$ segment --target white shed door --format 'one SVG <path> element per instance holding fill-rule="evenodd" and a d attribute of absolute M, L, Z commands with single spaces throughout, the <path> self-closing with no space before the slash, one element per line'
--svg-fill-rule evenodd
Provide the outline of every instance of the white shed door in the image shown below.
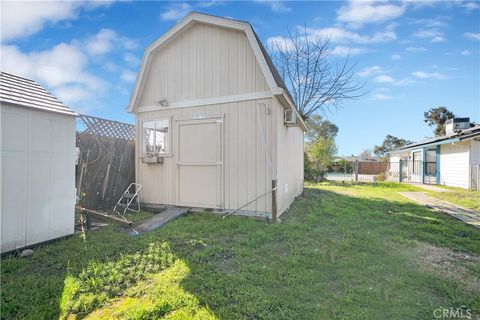
<path fill-rule="evenodd" d="M 177 121 L 177 204 L 181 206 L 190 206 L 210 208 L 222 208 L 223 204 L 223 118 L 215 118 L 213 119 L 201 119 Z"/>

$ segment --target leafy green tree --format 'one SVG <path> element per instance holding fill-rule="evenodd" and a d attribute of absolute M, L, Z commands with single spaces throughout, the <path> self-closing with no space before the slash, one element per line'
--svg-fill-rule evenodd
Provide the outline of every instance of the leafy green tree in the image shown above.
<path fill-rule="evenodd" d="M 374 148 L 374 154 L 379 157 L 388 157 L 390 153 L 392 150 L 403 146 L 409 144 L 413 143 L 414 142 L 408 140 L 399 138 L 391 135 L 387 135 L 384 140 L 382 144 L 383 145 L 376 145 Z"/>
<path fill-rule="evenodd" d="M 450 111 L 444 106 L 441 106 L 436 108 L 432 108 L 425 112 L 424 113 L 424 121 L 430 126 L 435 126 L 434 133 L 437 136 L 445 134 L 445 122 L 449 119 L 455 117 L 454 113 Z"/>
<path fill-rule="evenodd" d="M 310 142 L 316 141 L 320 137 L 327 139 L 330 138 L 334 139 L 337 136 L 339 129 L 335 124 L 327 120 L 324 120 L 322 116 L 315 114 L 310 117 L 307 122 L 309 129 L 306 134 L 306 141 Z"/>
<path fill-rule="evenodd" d="M 328 167 L 332 164 L 334 159 L 337 152 L 337 147 L 333 139 L 334 138 L 326 138 L 320 137 L 314 141 L 308 149 L 308 157 L 310 174 L 315 180 L 319 181 L 324 179 Z"/>

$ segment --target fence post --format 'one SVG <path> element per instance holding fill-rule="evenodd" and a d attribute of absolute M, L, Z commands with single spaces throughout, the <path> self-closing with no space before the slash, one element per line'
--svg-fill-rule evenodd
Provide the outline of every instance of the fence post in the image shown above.
<path fill-rule="evenodd" d="M 399 175 L 398 182 L 402 182 L 403 172 L 402 173 L 403 169 L 403 164 L 402 159 L 399 159 Z"/>
<path fill-rule="evenodd" d="M 276 196 L 277 180 L 272 180 L 272 219 L 272 223 L 277 223 L 277 205 Z"/>
<path fill-rule="evenodd" d="M 354 171 L 355 169 L 355 181 L 358 181 L 358 177 L 359 165 L 359 161 L 357 160 L 355 160 Z"/>
<path fill-rule="evenodd" d="M 479 164 L 475 167 L 477 167 L 477 171 L 476 172 L 477 176 L 476 185 L 476 191 L 480 191 L 480 164 Z"/>

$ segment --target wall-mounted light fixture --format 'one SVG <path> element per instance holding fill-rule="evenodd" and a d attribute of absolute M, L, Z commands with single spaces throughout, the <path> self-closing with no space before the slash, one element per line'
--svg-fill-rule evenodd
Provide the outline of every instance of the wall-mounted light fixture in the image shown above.
<path fill-rule="evenodd" d="M 169 106 L 169 104 L 168 100 L 164 99 L 161 100 L 157 102 L 163 107 L 165 107 Z"/>

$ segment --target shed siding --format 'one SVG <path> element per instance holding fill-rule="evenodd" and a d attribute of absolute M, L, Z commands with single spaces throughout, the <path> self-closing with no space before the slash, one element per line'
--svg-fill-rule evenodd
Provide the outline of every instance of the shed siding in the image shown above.
<path fill-rule="evenodd" d="M 167 117 L 171 117 L 172 151 L 172 157 L 164 157 L 164 164 L 146 164 L 141 162 L 139 151 L 139 147 L 137 143 L 137 181 L 142 184 L 141 201 L 148 203 L 157 203 L 175 205 L 177 201 L 176 184 L 177 156 L 175 152 L 178 136 L 175 125 L 176 119 L 192 119 L 202 117 L 209 117 L 224 116 L 224 209 L 235 209 L 271 189 L 272 172 L 261 133 L 262 127 L 267 140 L 267 145 L 271 147 L 276 138 L 275 126 L 272 126 L 272 120 L 278 116 L 275 108 L 270 108 L 270 115 L 266 114 L 265 103 L 270 104 L 272 99 L 259 99 L 249 101 L 156 111 L 137 113 L 137 138 L 142 134 L 139 130 L 141 121 Z M 248 211 L 271 212 L 271 196 L 265 196 L 243 209 Z M 259 124 L 259 118 L 262 124 L 261 128 Z"/>
<path fill-rule="evenodd" d="M 136 113 L 137 137 L 136 152 L 136 171 L 137 181 L 142 184 L 141 201 L 147 203 L 176 205 L 178 200 L 177 189 L 177 156 L 176 151 L 178 135 L 176 124 L 177 119 L 188 119 L 224 116 L 224 176 L 223 205 L 226 210 L 235 209 L 271 190 L 272 177 L 279 176 L 277 206 L 280 214 L 285 211 L 294 199 L 303 189 L 303 130 L 299 127 L 285 128 L 283 107 L 276 97 L 264 98 L 266 92 L 270 92 L 268 85 L 245 34 L 241 32 L 200 23 L 196 23 L 176 35 L 154 53 L 150 67 L 145 73 L 144 89 L 140 94 L 138 107 L 150 107 Z M 140 157 L 141 144 L 140 126 L 142 121 L 157 119 L 165 117 L 171 118 L 172 156 L 164 158 L 163 164 L 143 164 Z M 242 96 L 243 101 L 229 102 L 187 107 L 192 100 L 202 104 L 201 99 L 235 96 L 260 92 L 262 97 L 254 96 Z M 271 214 L 271 194 L 269 193 L 241 210 Z M 171 105 L 162 109 L 157 102 L 164 99 Z M 144 111 L 152 107 L 156 105 L 156 111 Z"/>
<path fill-rule="evenodd" d="M 164 98 L 171 103 L 223 96 L 236 95 L 255 92 L 263 92 L 268 90 L 267 83 L 244 33 L 203 24 L 197 23 L 172 38 L 153 56 L 151 68 L 147 71 L 145 84 L 140 100 L 140 106 L 153 105 Z"/>
<path fill-rule="evenodd" d="M 441 184 L 449 186 L 468 188 L 469 186 L 470 154 L 470 142 L 462 142 L 464 143 L 448 144 L 441 145 L 440 154 L 440 178 Z"/>
<path fill-rule="evenodd" d="M 1 105 L 1 149 L 2 161 L 1 174 L 2 178 L 1 191 L 1 248 L 2 252 L 45 241 L 73 233 L 74 222 L 75 186 L 74 170 L 75 144 L 75 118 L 69 115 L 35 110 L 7 105 Z"/>
<path fill-rule="evenodd" d="M 304 148 L 304 134 L 302 129 L 298 126 L 288 127 L 284 125 L 284 107 L 275 98 L 277 113 L 277 128 L 278 132 L 277 141 L 277 151 L 276 151 L 278 162 L 278 201 L 279 215 L 285 212 L 289 207 L 295 198 L 303 191 L 304 179 Z"/>

